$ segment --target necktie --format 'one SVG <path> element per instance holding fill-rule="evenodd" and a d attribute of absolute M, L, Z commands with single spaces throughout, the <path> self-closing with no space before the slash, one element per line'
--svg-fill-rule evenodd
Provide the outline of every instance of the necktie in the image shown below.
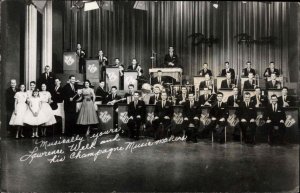
<path fill-rule="evenodd" d="M 75 85 L 71 84 L 71 87 L 74 92 L 74 86 Z"/>
<path fill-rule="evenodd" d="M 273 104 L 273 112 L 275 112 L 275 104 Z"/>
<path fill-rule="evenodd" d="M 190 107 L 191 109 L 193 105 L 191 101 L 190 103 Z"/>
<path fill-rule="evenodd" d="M 56 92 L 57 91 L 58 87 L 57 85 L 55 88 Z"/>
<path fill-rule="evenodd" d="M 218 106 L 220 109 L 221 105 L 221 102 L 218 102 Z"/>
<path fill-rule="evenodd" d="M 156 98 L 157 101 L 158 99 L 158 95 L 157 94 L 155 98 Z"/>
<path fill-rule="evenodd" d="M 137 104 L 136 100 L 134 103 L 134 107 L 136 108 Z"/>
<path fill-rule="evenodd" d="M 115 95 L 113 93 L 112 99 L 116 98 L 115 97 Z"/>
<path fill-rule="evenodd" d="M 230 87 L 230 80 L 227 81 L 228 87 Z"/>
<path fill-rule="evenodd" d="M 165 103 L 164 105 L 165 101 L 162 101 L 162 108 L 164 108 L 164 107 Z"/>
<path fill-rule="evenodd" d="M 205 102 L 207 99 L 207 95 L 205 95 Z"/>
<path fill-rule="evenodd" d="M 283 97 L 285 98 L 283 98 L 286 103 L 286 96 Z"/>
<path fill-rule="evenodd" d="M 246 107 L 247 109 L 249 105 L 247 101 L 246 103 Z"/>
<path fill-rule="evenodd" d="M 161 80 L 161 77 L 159 77 L 158 81 L 160 84 Z"/>
<path fill-rule="evenodd" d="M 236 96 L 234 94 L 234 102 L 236 102 Z"/>
<path fill-rule="evenodd" d="M 209 86 L 209 81 L 206 81 L 206 86 Z"/>

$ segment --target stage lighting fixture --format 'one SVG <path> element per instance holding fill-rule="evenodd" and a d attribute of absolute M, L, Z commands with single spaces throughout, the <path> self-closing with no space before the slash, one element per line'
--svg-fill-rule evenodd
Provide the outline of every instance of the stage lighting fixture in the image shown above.
<path fill-rule="evenodd" d="M 219 5 L 218 2 L 219 1 L 210 1 L 213 5 L 213 7 L 217 9 Z"/>
<path fill-rule="evenodd" d="M 93 2 L 85 2 L 84 7 L 84 11 L 88 11 L 98 9 L 100 8 L 97 2 L 95 1 L 91 1 Z"/>

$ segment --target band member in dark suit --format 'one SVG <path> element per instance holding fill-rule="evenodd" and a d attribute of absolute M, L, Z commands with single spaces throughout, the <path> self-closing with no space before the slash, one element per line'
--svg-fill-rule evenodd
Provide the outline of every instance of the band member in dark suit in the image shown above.
<path fill-rule="evenodd" d="M 138 72 L 138 77 L 139 77 L 143 76 L 143 72 L 144 72 L 139 63 L 138 63 L 136 58 L 133 58 L 132 61 L 131 65 L 128 66 L 127 70 L 133 70 Z"/>
<path fill-rule="evenodd" d="M 85 73 L 86 71 L 85 62 L 86 54 L 85 50 L 82 49 L 80 44 L 77 44 L 77 46 L 76 53 L 79 58 L 79 73 Z"/>
<path fill-rule="evenodd" d="M 55 79 L 56 77 L 54 73 L 52 72 L 50 72 L 50 66 L 46 65 L 45 68 L 45 72 L 41 74 L 40 79 L 39 77 L 38 83 L 39 89 L 41 86 L 41 84 L 45 83 L 47 87 L 47 91 L 51 92 L 49 93 L 53 92 L 55 85 Z"/>
<path fill-rule="evenodd" d="M 55 81 L 55 87 L 52 93 L 51 92 L 52 97 L 52 101 L 53 101 L 50 105 L 53 110 L 56 110 L 58 107 L 58 103 L 62 103 L 64 99 L 63 92 L 63 87 L 61 86 L 61 82 L 59 78 L 56 78 Z M 56 122 L 57 122 L 55 126 L 56 129 L 61 129 L 62 127 L 62 120 L 61 116 L 62 116 L 60 113 L 58 114 L 55 113 Z"/>
<path fill-rule="evenodd" d="M 129 104 L 132 100 L 133 102 L 134 96 L 134 92 L 135 94 L 134 89 L 134 85 L 133 84 L 129 84 L 128 87 L 128 91 L 129 89 L 128 93 L 125 93 L 124 98 L 126 98 L 127 104 Z"/>
<path fill-rule="evenodd" d="M 277 75 L 275 76 L 279 76 L 280 74 L 279 69 L 276 69 L 275 66 L 274 62 L 270 62 L 269 67 L 268 69 L 267 67 L 264 73 L 264 77 L 271 77 L 271 74 L 274 73 Z"/>
<path fill-rule="evenodd" d="M 196 101 L 195 102 L 195 97 L 193 93 L 189 93 L 188 96 L 189 100 L 184 103 L 183 110 L 183 123 L 182 125 L 184 129 L 186 129 L 187 140 L 185 141 L 190 141 L 197 142 L 197 136 L 196 138 L 197 132 L 197 128 L 199 127 L 200 121 L 199 117 L 201 114 L 201 108 L 200 104 Z"/>
<path fill-rule="evenodd" d="M 204 88 L 204 87 L 208 87 L 210 89 L 214 88 L 213 87 L 213 80 L 212 82 L 211 78 L 209 74 L 205 74 L 205 80 L 200 82 L 199 89 L 200 90 Z"/>
<path fill-rule="evenodd" d="M 224 129 L 226 125 L 227 119 L 229 115 L 228 107 L 227 107 L 226 103 L 224 103 L 222 102 L 223 98 L 223 93 L 219 92 L 217 94 L 217 101 L 211 109 L 209 115 L 210 119 L 211 117 L 211 123 L 207 126 L 206 130 L 207 129 L 215 133 L 216 133 L 216 137 L 218 138 L 220 143 L 224 142 Z M 218 128 L 217 126 L 218 124 Z"/>
<path fill-rule="evenodd" d="M 278 105 L 284 107 L 289 107 L 294 105 L 293 101 L 294 103 L 294 101 L 292 97 L 288 95 L 288 89 L 287 87 L 283 87 L 282 90 L 282 96 L 278 97 Z"/>
<path fill-rule="evenodd" d="M 181 93 L 176 96 L 176 104 L 178 105 L 185 104 L 183 103 L 187 102 L 188 98 L 188 94 L 187 89 L 186 87 L 182 87 L 181 89 Z"/>
<path fill-rule="evenodd" d="M 74 75 L 70 75 L 69 78 L 69 83 L 66 84 L 63 88 L 64 105 L 65 117 L 65 126 L 66 132 L 65 130 L 67 136 L 70 136 L 75 133 L 74 130 L 76 130 L 77 113 L 76 112 L 76 101 L 79 97 L 77 93 L 77 88 L 75 84 L 75 80 L 76 80 Z"/>
<path fill-rule="evenodd" d="M 100 80 L 99 85 L 99 86 L 96 91 L 95 93 L 96 97 L 96 101 L 102 101 L 102 104 L 104 104 L 107 102 L 105 101 L 107 96 L 108 96 L 108 92 L 105 89 L 105 84 L 104 80 Z"/>
<path fill-rule="evenodd" d="M 231 79 L 231 74 L 229 71 L 226 75 L 226 79 L 224 80 L 222 80 L 221 84 L 221 88 L 227 88 L 225 89 L 229 88 L 233 88 L 235 85 L 234 80 Z"/>
<path fill-rule="evenodd" d="M 104 81 L 106 72 L 106 67 L 108 64 L 108 60 L 106 56 L 104 56 L 104 54 L 102 50 L 99 50 L 98 54 L 96 58 L 98 59 L 99 63 L 99 76 L 100 80 L 103 79 Z"/>
<path fill-rule="evenodd" d="M 159 70 L 157 72 L 157 77 L 152 78 L 151 83 L 152 85 L 159 84 L 163 85 L 163 84 L 167 82 L 167 78 L 163 76 L 162 77 L 162 72 L 163 71 Z"/>
<path fill-rule="evenodd" d="M 149 104 L 155 104 L 159 101 L 161 100 L 161 96 L 160 92 L 161 92 L 159 87 L 154 87 L 154 95 L 150 97 Z"/>
<path fill-rule="evenodd" d="M 247 79 L 244 83 L 244 88 L 243 86 L 244 91 L 246 89 L 255 89 L 256 85 L 256 81 L 254 79 L 253 73 L 250 72 L 248 75 L 248 81 Z"/>
<path fill-rule="evenodd" d="M 247 76 L 250 74 L 248 73 L 252 73 L 255 77 L 256 72 L 255 71 L 251 66 L 251 62 L 249 60 L 246 64 L 246 68 L 244 68 L 242 72 L 242 76 L 248 77 Z"/>
<path fill-rule="evenodd" d="M 122 97 L 117 94 L 117 88 L 116 86 L 112 86 L 111 89 L 111 94 L 110 94 L 107 96 L 105 101 L 106 101 L 108 105 L 113 105 L 114 113 L 114 117 L 119 117 L 118 116 L 118 103 L 122 103 L 120 102 L 127 100 L 124 98 L 120 98 Z M 114 126 L 117 127 L 118 120 L 116 119 L 118 118 L 115 118 L 114 121 Z"/>
<path fill-rule="evenodd" d="M 271 102 L 266 109 L 264 116 L 264 117 L 266 121 L 266 127 L 268 131 L 269 140 L 269 144 L 271 144 L 275 141 L 273 139 L 274 131 L 277 130 L 278 130 L 280 135 L 280 141 L 281 143 L 285 143 L 284 139 L 286 130 L 285 122 L 286 118 L 286 115 L 284 109 L 280 106 L 278 104 L 278 99 L 276 95 L 272 95 L 271 98 Z"/>
<path fill-rule="evenodd" d="M 202 95 L 200 95 L 199 100 L 200 105 L 203 106 L 213 106 L 211 105 L 215 102 L 216 96 L 212 95 L 214 94 L 209 94 L 209 90 L 208 87 L 204 87 L 203 92 L 204 90 L 204 94 Z"/>
<path fill-rule="evenodd" d="M 277 78 L 275 73 L 272 73 L 271 76 L 271 80 L 267 82 L 266 87 L 266 89 L 281 89 L 281 82 L 276 80 L 276 78 Z"/>
<path fill-rule="evenodd" d="M 268 101 L 267 96 L 263 95 L 262 96 L 261 89 L 260 87 L 256 87 L 255 90 L 255 96 L 252 96 L 251 98 L 251 102 L 253 102 L 256 108 L 257 107 L 266 107 L 268 103 Z"/>
<path fill-rule="evenodd" d="M 174 47 L 170 46 L 169 49 L 169 53 L 165 56 L 164 63 L 165 63 L 165 67 L 178 67 L 178 57 L 174 52 Z"/>
<path fill-rule="evenodd" d="M 130 138 L 132 138 L 136 137 L 136 139 L 139 139 L 139 131 L 141 124 L 145 123 L 146 119 L 146 107 L 144 101 L 140 100 L 139 99 L 140 95 L 138 91 L 135 91 L 134 94 L 134 100 L 129 103 L 128 110 L 128 115 L 129 119 L 127 124 L 130 131 Z"/>
<path fill-rule="evenodd" d="M 225 62 L 225 69 L 222 69 L 221 74 L 221 76 L 226 76 L 226 75 L 229 71 L 231 74 L 231 79 L 234 80 L 235 78 L 235 73 L 234 69 L 230 68 L 229 66 L 229 62 Z"/>
<path fill-rule="evenodd" d="M 16 79 L 11 79 L 10 82 L 10 87 L 6 89 L 5 97 L 6 101 L 5 103 L 6 105 L 6 128 L 8 128 L 8 133 L 12 132 L 11 131 L 11 125 L 10 127 L 9 122 L 14 111 L 15 105 L 15 97 L 14 99 L 15 94 L 19 91 L 17 88 L 17 84 Z"/>
<path fill-rule="evenodd" d="M 240 94 L 239 96 L 239 92 L 238 87 L 233 87 L 233 95 L 229 96 L 227 100 L 227 105 L 230 107 L 239 107 L 240 104 L 243 100 L 243 98 Z"/>
<path fill-rule="evenodd" d="M 246 142 L 255 143 L 256 123 L 255 121 L 256 119 L 257 114 L 255 106 L 253 102 L 251 102 L 250 97 L 251 99 L 251 94 L 248 92 L 246 92 L 244 96 L 244 101 L 242 102 L 237 110 L 236 114 L 238 117 L 240 121 L 240 125 L 242 133 Z M 247 130 L 248 127 L 250 131 L 250 135 L 248 135 Z"/>
<path fill-rule="evenodd" d="M 212 73 L 210 69 L 208 69 L 208 64 L 206 63 L 203 64 L 203 69 L 200 70 L 198 74 L 203 77 L 207 74 L 209 74 L 209 76 L 212 76 Z"/>
<path fill-rule="evenodd" d="M 160 139 L 164 137 L 165 135 L 165 131 L 169 129 L 173 115 L 174 111 L 172 102 L 168 101 L 167 100 L 167 93 L 165 92 L 164 91 L 161 95 L 162 100 L 157 102 L 155 107 L 154 114 L 155 118 L 154 116 L 153 126 L 156 131 L 156 139 Z M 160 124 L 162 124 L 163 128 L 160 127 Z"/>

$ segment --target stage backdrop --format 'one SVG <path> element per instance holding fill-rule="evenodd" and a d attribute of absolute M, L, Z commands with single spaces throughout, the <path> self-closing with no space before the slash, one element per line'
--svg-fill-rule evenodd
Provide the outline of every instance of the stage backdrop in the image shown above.
<path fill-rule="evenodd" d="M 65 1 L 65 10 L 63 17 L 63 28 L 64 50 L 75 50 L 77 42 L 82 44 L 83 48 L 87 50 L 87 57 L 95 57 L 101 48 L 108 57 L 111 63 L 115 57 L 119 57 L 127 68 L 132 57 L 136 57 L 143 67 L 147 70 L 151 65 L 150 59 L 152 51 L 157 52 L 157 61 L 154 66 L 161 65 L 170 45 L 175 46 L 175 51 L 179 56 L 180 62 L 184 67 L 184 74 L 194 76 L 200 69 L 203 63 L 207 61 L 216 76 L 218 75 L 225 61 L 229 61 L 239 75 L 247 60 L 251 61 L 261 76 L 271 60 L 275 61 L 275 65 L 281 69 L 288 81 L 297 82 L 298 73 L 288 68 L 298 65 L 297 38 L 297 12 L 300 6 L 296 3 L 284 2 L 267 3 L 263 2 L 219 2 L 218 9 L 214 8 L 210 2 L 186 2 L 182 1 L 172 2 L 144 2 L 147 10 L 141 10 L 133 9 L 134 2 L 114 2 L 114 11 L 100 9 L 86 12 L 70 10 L 71 1 Z M 234 37 L 242 32 L 252 36 L 256 40 L 262 37 L 272 36 L 276 37 L 275 44 L 252 44 L 248 47 L 245 43 L 238 44 L 238 38 Z M 210 47 L 204 44 L 193 46 L 192 41 L 188 36 L 196 33 L 201 33 L 208 37 L 212 35 L 219 39 L 219 43 L 214 44 Z"/>

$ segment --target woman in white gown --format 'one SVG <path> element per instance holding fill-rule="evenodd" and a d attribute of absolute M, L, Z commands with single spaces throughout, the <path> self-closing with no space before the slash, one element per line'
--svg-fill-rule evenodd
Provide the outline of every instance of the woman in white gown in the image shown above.
<path fill-rule="evenodd" d="M 44 82 L 41 86 L 42 91 L 39 92 L 40 97 L 42 102 L 41 111 L 48 116 L 48 121 L 43 125 L 41 132 L 42 132 L 42 136 L 46 136 L 46 127 L 54 125 L 56 122 L 55 115 L 54 117 L 54 112 L 50 106 L 50 103 L 54 102 L 51 99 L 51 95 L 49 91 L 47 91 L 47 87 L 45 83 Z"/>
<path fill-rule="evenodd" d="M 23 130 L 23 124 L 24 126 L 23 119 L 23 118 L 28 107 L 26 103 L 27 98 L 27 94 L 25 90 L 25 86 L 26 85 L 22 84 L 20 86 L 20 91 L 15 94 L 14 99 L 15 97 L 15 102 L 14 107 L 15 105 L 14 111 L 10 120 L 9 125 L 16 126 L 17 128 L 16 139 L 20 138 L 19 137 L 19 134 L 23 139 L 24 135 L 22 134 Z"/>
<path fill-rule="evenodd" d="M 39 137 L 38 134 L 38 126 L 39 126 L 47 122 L 48 120 L 48 118 L 46 114 L 45 115 L 43 111 L 41 111 L 42 102 L 39 96 L 39 91 L 40 90 L 36 89 L 32 92 L 32 98 L 31 96 L 28 100 L 28 109 L 27 109 L 23 118 L 24 125 L 25 124 L 27 124 L 32 126 L 33 128 L 32 127 L 33 134 L 32 132 L 32 137 Z"/>

